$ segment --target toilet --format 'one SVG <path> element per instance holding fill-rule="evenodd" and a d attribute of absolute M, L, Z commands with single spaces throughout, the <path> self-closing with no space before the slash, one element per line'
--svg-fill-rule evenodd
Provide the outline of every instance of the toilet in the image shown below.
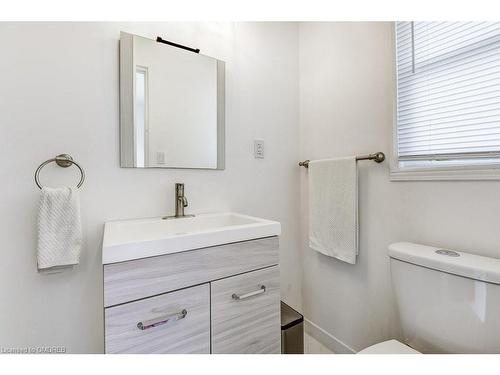
<path fill-rule="evenodd" d="M 385 341 L 371 346 L 358 352 L 358 354 L 421 354 L 421 353 L 404 344 L 397 340 L 393 339 L 391 340 Z"/>
<path fill-rule="evenodd" d="M 430 353 L 500 353 L 500 267 L 500 259 L 492 258 L 405 242 L 389 245 L 391 277 L 402 327 L 404 343 L 394 340 L 385 341 L 361 350 L 358 354 L 407 354 Z"/>

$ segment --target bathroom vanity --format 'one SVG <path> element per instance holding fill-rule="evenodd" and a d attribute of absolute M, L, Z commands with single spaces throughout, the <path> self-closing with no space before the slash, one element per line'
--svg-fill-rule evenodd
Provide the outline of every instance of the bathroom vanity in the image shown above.
<path fill-rule="evenodd" d="M 105 335 L 105 353 L 280 353 L 280 323 L 279 236 L 281 229 L 278 222 L 231 213 L 199 215 L 195 217 L 166 220 L 160 218 L 109 222 L 105 224 L 103 247 Z"/>
<path fill-rule="evenodd" d="M 188 203 L 184 193 L 184 184 L 176 183 L 175 217 L 110 222 L 106 223 L 103 242 L 105 339 L 105 353 L 280 353 L 280 318 L 279 247 L 280 223 L 233 213 L 208 214 L 186 217 L 184 210 Z M 225 62 L 200 53 L 196 50 L 173 44 L 159 37 L 155 40 L 122 32 L 120 39 L 120 165 L 126 168 L 164 168 L 225 169 Z"/>

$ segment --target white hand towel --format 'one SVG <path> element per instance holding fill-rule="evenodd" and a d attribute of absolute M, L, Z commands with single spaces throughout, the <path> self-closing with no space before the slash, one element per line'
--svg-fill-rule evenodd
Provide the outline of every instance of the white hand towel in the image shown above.
<path fill-rule="evenodd" d="M 326 255 L 355 265 L 358 252 L 358 191 L 356 157 L 350 157 L 326 160 L 310 161 L 308 170 L 309 188 L 309 247 Z"/>
<path fill-rule="evenodd" d="M 82 240 L 82 236 L 79 197 L 77 188 L 68 187 L 62 188 L 56 188 L 42 187 L 38 219 L 38 247 L 37 251 L 38 267 L 39 270 L 57 270 L 62 267 L 75 265 L 79 263 Z"/>

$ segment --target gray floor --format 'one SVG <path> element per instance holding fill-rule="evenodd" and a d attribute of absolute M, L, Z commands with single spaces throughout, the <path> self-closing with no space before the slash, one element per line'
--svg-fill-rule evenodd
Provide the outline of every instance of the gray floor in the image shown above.
<path fill-rule="evenodd" d="M 305 354 L 333 354 L 335 353 L 314 338 L 306 333 L 304 333 L 304 350 Z"/>

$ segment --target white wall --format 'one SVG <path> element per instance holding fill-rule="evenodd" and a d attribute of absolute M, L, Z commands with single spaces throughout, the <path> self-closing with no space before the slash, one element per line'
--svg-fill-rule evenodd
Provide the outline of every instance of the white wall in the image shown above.
<path fill-rule="evenodd" d="M 301 159 L 315 159 L 368 153 L 378 151 L 389 152 L 392 111 L 390 99 L 392 94 L 390 25 L 386 23 L 375 24 L 341 23 L 302 23 L 299 30 L 300 102 L 300 119 Z M 400 209 L 393 196 L 398 193 L 397 186 L 389 182 L 387 164 L 378 165 L 370 161 L 359 162 L 360 255 L 355 266 L 327 257 L 312 250 L 307 245 L 307 170 L 302 170 L 301 187 L 301 222 L 303 258 L 303 307 L 306 318 L 326 331 L 351 348 L 357 350 L 397 333 L 397 325 L 391 295 L 389 272 L 386 250 L 388 244 L 402 238 L 399 234 Z"/>
<path fill-rule="evenodd" d="M 0 265 L 0 347 L 63 345 L 70 352 L 103 352 L 103 329 L 101 239 L 104 222 L 108 220 L 165 215 L 174 211 L 173 187 L 175 182 L 184 182 L 190 203 L 187 212 L 202 212 L 230 210 L 281 221 L 283 233 L 281 240 L 282 297 L 293 306 L 300 308 L 299 221 L 299 172 L 295 164 L 298 158 L 298 70 L 297 25 L 284 23 L 238 24 L 213 23 L 201 24 L 33 23 L 15 24 L 1 23 L 0 28 L 0 43 L 2 47 L 0 97 L 0 137 L 2 194 L 0 198 L 2 253 Z M 203 53 L 226 61 L 226 171 L 168 170 L 139 170 L 119 168 L 118 38 L 120 30 L 151 37 L 161 36 L 185 44 L 200 47 Z M 39 192 L 33 181 L 33 173 L 41 162 L 63 152 L 70 153 L 86 169 L 87 179 L 81 191 L 84 245 L 81 263 L 74 271 L 56 275 L 41 275 L 36 272 L 36 217 Z M 76 172 L 51 166 L 43 170 L 41 178 L 45 184 L 73 183 L 77 178 Z M 253 141 L 256 137 L 266 141 L 266 160 L 253 159 Z"/>
<path fill-rule="evenodd" d="M 403 240 L 467 251 L 483 255 L 500 257 L 498 245 L 500 241 L 500 181 L 389 182 L 388 163 L 378 165 L 370 161 L 359 162 L 360 204 L 360 249 L 359 264 L 352 266 L 314 252 L 307 245 L 307 186 L 306 171 L 301 172 L 301 224 L 303 259 L 303 309 L 307 319 L 355 351 L 377 342 L 393 337 L 400 338 L 400 330 L 391 289 L 387 249 L 390 243 Z M 394 91 L 392 33 L 392 23 L 301 23 L 299 29 L 300 124 L 301 159 L 313 159 L 382 151 L 389 157 L 391 152 Z"/>

